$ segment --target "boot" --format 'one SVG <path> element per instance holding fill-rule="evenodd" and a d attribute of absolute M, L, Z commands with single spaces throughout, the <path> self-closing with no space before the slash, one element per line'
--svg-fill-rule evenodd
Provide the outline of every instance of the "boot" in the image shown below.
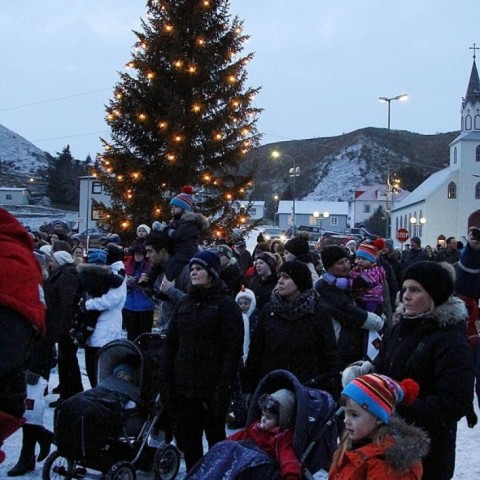
<path fill-rule="evenodd" d="M 37 457 L 37 462 L 41 462 L 49 455 L 54 436 L 52 432 L 42 426 L 37 435 L 37 440 L 39 444 L 40 448 L 39 453 Z"/>
<path fill-rule="evenodd" d="M 25 424 L 22 429 L 23 430 L 22 447 L 19 459 L 15 466 L 7 472 L 7 475 L 12 477 L 21 476 L 35 469 L 35 447 L 37 439 L 36 434 L 37 429 L 43 427 Z"/>
<path fill-rule="evenodd" d="M 15 417 L 3 411 L 0 411 L 0 447 L 2 446 L 4 441 L 25 423 L 25 419 Z M 4 452 L 0 449 L 0 464 L 4 461 L 6 457 Z"/>

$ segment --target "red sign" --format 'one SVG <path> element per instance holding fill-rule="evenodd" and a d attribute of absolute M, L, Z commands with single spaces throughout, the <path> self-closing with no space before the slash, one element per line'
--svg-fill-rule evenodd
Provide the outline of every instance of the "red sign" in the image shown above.
<path fill-rule="evenodd" d="M 408 240 L 410 235 L 408 230 L 404 228 L 399 228 L 396 232 L 396 239 L 401 243 L 402 243 Z"/>

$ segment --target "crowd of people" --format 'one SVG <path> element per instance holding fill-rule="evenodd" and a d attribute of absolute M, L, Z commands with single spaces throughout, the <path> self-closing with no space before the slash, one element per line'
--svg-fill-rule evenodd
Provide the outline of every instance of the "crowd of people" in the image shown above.
<path fill-rule="evenodd" d="M 332 459 L 330 479 L 399 478 L 451 479 L 455 468 L 456 423 L 465 415 L 471 427 L 477 423 L 473 407 L 475 378 L 478 398 L 480 373 L 479 323 L 480 273 L 480 229 L 470 228 L 466 245 L 460 249 L 454 237 L 448 238 L 443 249 L 422 249 L 419 237 L 412 237 L 409 248 L 400 253 L 389 238 L 325 246 L 318 253 L 309 246 L 308 236 L 300 234 L 283 243 L 279 239 L 268 243 L 261 233 L 252 253 L 241 236 L 202 245 L 202 234 L 208 227 L 208 219 L 194 211 L 192 192 L 187 188 L 171 200 L 172 221 L 138 225 L 136 240 L 122 246 L 119 234 L 108 234 L 98 249 L 76 245 L 60 221 L 52 224 L 50 232 L 27 232 L 10 214 L 0 209 L 0 234 L 2 261 L 15 262 L 0 275 L 0 341 L 1 345 L 0 444 L 16 429 L 23 428 L 23 446 L 17 463 L 7 474 L 21 477 L 47 456 L 54 436 L 40 423 L 29 422 L 24 401 L 41 378 L 48 382 L 50 368 L 58 362 L 59 385 L 52 389 L 60 397 L 49 405 L 53 409 L 83 390 L 77 349 L 85 348 L 85 365 L 91 388 L 97 385 L 95 358 L 104 345 L 125 335 L 130 341 L 153 330 L 165 336 L 165 352 L 159 372 L 161 394 L 171 421 L 176 444 L 183 453 L 188 472 L 203 459 L 203 434 L 210 448 L 226 439 L 226 430 L 242 430 L 231 437 L 231 442 L 251 439 L 272 453 L 280 440 L 291 469 L 279 459 L 283 479 L 303 478 L 292 448 L 294 422 L 279 423 L 279 413 L 292 391 L 262 398 L 262 419 L 246 426 L 249 400 L 264 376 L 279 369 L 290 372 L 306 387 L 326 391 L 346 409 L 339 449 Z M 414 455 L 403 458 L 397 451 L 405 442 L 419 446 Z M 16 256 L 7 255 L 11 248 L 22 253 Z M 36 443 L 41 447 L 36 457 Z"/>

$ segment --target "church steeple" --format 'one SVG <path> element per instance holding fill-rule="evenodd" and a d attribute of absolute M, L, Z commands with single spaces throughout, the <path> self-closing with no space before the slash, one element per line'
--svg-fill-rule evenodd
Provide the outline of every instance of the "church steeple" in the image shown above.
<path fill-rule="evenodd" d="M 480 81 L 475 59 L 476 59 L 476 50 L 479 50 L 480 48 L 473 44 L 473 47 L 468 47 L 473 50 L 473 63 L 467 91 L 462 103 L 462 109 L 461 128 L 462 132 L 475 130 L 480 132 Z"/>

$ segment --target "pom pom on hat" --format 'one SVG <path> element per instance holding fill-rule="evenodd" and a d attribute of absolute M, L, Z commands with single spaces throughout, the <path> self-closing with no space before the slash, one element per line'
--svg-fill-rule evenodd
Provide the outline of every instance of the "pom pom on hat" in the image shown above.
<path fill-rule="evenodd" d="M 362 258 L 373 263 L 377 262 L 378 256 L 378 251 L 376 247 L 374 245 L 366 243 L 361 243 L 358 247 L 356 253 L 357 258 Z"/>
<path fill-rule="evenodd" d="M 218 280 L 220 275 L 220 258 L 219 254 L 215 251 L 211 250 L 203 250 L 194 255 L 191 259 L 189 263 L 190 267 L 193 264 L 197 264 L 204 268 L 212 277 L 213 279 Z"/>
<path fill-rule="evenodd" d="M 194 191 L 192 186 L 182 186 L 182 192 L 177 195 L 170 201 L 170 205 L 178 207 L 182 209 L 187 212 L 193 212 L 193 200 L 192 196 Z"/>
<path fill-rule="evenodd" d="M 376 239 L 371 243 L 380 251 L 383 250 L 385 247 L 385 239 L 384 239 L 380 237 Z"/>
<path fill-rule="evenodd" d="M 425 289 L 432 299 L 435 305 L 438 306 L 446 302 L 454 292 L 454 283 L 450 274 L 446 269 L 437 263 L 430 261 L 421 261 L 409 266 L 405 271 L 403 275 L 402 283 L 409 279 L 416 281 Z"/>
<path fill-rule="evenodd" d="M 343 395 L 353 400 L 366 410 L 386 424 L 390 423 L 390 417 L 394 413 L 396 405 L 401 404 L 407 399 L 410 405 L 417 398 L 420 388 L 416 381 L 410 379 L 406 379 L 399 383 L 387 376 L 376 374 L 368 374 L 359 377 L 353 380 L 346 386 L 342 392 Z"/>

